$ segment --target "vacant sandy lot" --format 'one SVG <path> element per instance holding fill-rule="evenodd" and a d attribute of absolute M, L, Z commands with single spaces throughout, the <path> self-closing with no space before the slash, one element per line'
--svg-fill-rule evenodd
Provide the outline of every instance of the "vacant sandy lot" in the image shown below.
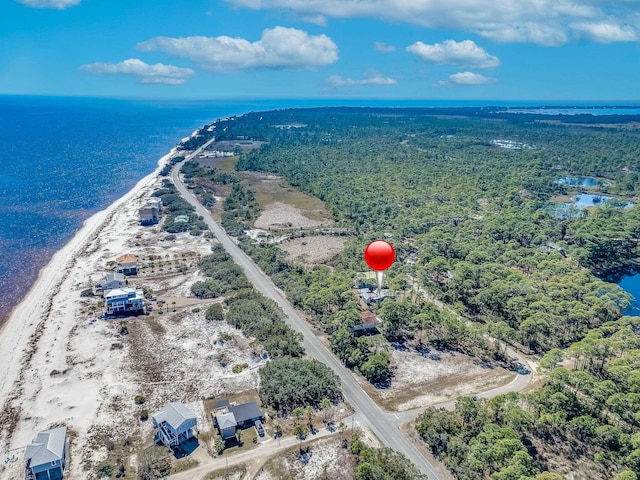
<path fill-rule="evenodd" d="M 265 208 L 256 220 L 254 224 L 256 228 L 266 229 L 299 228 L 311 228 L 323 225 L 324 221 L 315 220 L 307 217 L 302 210 L 289 204 L 285 204 L 280 202 L 276 202 Z"/>
<path fill-rule="evenodd" d="M 353 471 L 353 461 L 347 449 L 342 448 L 342 442 L 340 438 L 333 437 L 314 442 L 307 445 L 303 442 L 302 447 L 308 446 L 310 454 L 306 458 L 306 464 L 300 460 L 298 448 L 294 448 L 269 461 L 255 477 L 254 480 L 283 480 L 287 479 L 306 480 L 315 480 L 322 477 L 326 472 L 326 478 L 338 480 L 350 480 L 354 478 Z"/>
<path fill-rule="evenodd" d="M 280 243 L 278 247 L 287 253 L 287 260 L 291 261 L 293 260 L 310 264 L 320 264 L 325 263 L 337 255 L 341 252 L 347 239 L 344 237 L 323 236 L 309 236 L 302 238 L 298 238 Z"/>
<path fill-rule="evenodd" d="M 421 354 L 409 346 L 406 350 L 392 349 L 390 353 L 394 374 L 390 388 L 384 389 L 376 389 L 363 379 L 358 377 L 361 383 L 380 406 L 391 411 L 402 411 L 436 404 L 463 395 L 471 395 L 507 383 L 514 374 L 500 367 L 481 364 L 478 360 L 456 352 L 439 352 L 432 349 Z"/>

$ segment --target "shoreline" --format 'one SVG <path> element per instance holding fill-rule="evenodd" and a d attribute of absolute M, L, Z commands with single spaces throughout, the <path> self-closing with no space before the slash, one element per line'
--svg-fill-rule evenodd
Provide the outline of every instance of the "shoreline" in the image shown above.
<path fill-rule="evenodd" d="M 46 321 L 51 305 L 52 300 L 72 266 L 75 255 L 89 244 L 91 240 L 100 234 L 110 218 L 123 204 L 134 197 L 156 179 L 161 170 L 178 151 L 174 146 L 170 151 L 159 159 L 155 170 L 138 181 L 129 191 L 106 207 L 85 220 L 79 230 L 56 252 L 45 266 L 41 268 L 35 281 L 17 305 L 13 307 L 0 328 L 0 352 L 3 352 L 3 361 L 0 365 L 0 409 L 11 399 L 11 393 L 20 376 L 24 355 L 29 355 L 29 346 L 40 325 Z"/>

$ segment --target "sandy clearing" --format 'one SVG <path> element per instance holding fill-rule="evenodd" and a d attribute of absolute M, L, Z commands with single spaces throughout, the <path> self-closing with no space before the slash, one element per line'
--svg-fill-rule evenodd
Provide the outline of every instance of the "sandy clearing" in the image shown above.
<path fill-rule="evenodd" d="M 464 395 L 470 395 L 479 391 L 484 391 L 507 383 L 514 374 L 502 368 L 485 365 L 475 359 L 456 352 L 439 352 L 432 350 L 438 360 L 431 359 L 428 354 L 422 355 L 414 350 L 401 350 L 391 349 L 390 353 L 394 376 L 389 389 L 376 389 L 363 379 L 359 381 L 379 405 L 390 411 L 403 411 L 431 405 Z"/>
<path fill-rule="evenodd" d="M 323 264 L 330 260 L 341 252 L 347 240 L 345 237 L 336 237 L 325 235 L 319 236 L 308 236 L 287 241 L 278 244 L 279 248 L 287 252 L 287 260 L 294 260 L 308 264 Z"/>
<path fill-rule="evenodd" d="M 291 205 L 279 202 L 275 202 L 265 208 L 255 222 L 253 226 L 260 229 L 281 228 L 311 228 L 323 225 L 323 221 L 313 220 L 305 216 L 302 210 Z"/>

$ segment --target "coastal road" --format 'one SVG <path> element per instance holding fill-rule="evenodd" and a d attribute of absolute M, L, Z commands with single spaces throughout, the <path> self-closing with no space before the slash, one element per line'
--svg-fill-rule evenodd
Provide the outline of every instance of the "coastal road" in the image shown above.
<path fill-rule="evenodd" d="M 196 210 L 197 214 L 201 215 L 209 228 L 238 265 L 243 269 L 247 277 L 258 291 L 278 304 L 285 313 L 287 323 L 294 329 L 302 333 L 304 347 L 307 355 L 318 360 L 331 368 L 340 377 L 344 397 L 357 412 L 356 417 L 363 426 L 367 427 L 387 446 L 402 453 L 415 464 L 420 471 L 427 475 L 430 480 L 446 480 L 444 476 L 436 469 L 400 431 L 394 421 L 395 417 L 390 417 L 367 395 L 347 368 L 322 343 L 315 335 L 307 324 L 266 274 L 248 257 L 213 219 L 208 211 L 192 194 L 186 187 L 179 175 L 181 166 L 200 152 L 204 146 L 188 156 L 174 167 L 171 173 L 171 177 L 179 192 Z"/>
<path fill-rule="evenodd" d="M 403 454 L 416 465 L 419 470 L 428 476 L 429 480 L 447 480 L 451 476 L 442 472 L 427 460 L 410 440 L 404 436 L 398 427 L 402 423 L 415 418 L 417 411 L 408 412 L 402 416 L 385 412 L 374 402 L 362 388 L 352 374 L 342 363 L 316 336 L 305 321 L 271 280 L 237 245 L 213 219 L 208 211 L 186 187 L 179 175 L 180 167 L 195 156 L 213 140 L 188 156 L 171 170 L 171 178 L 184 199 L 190 203 L 203 218 L 208 227 L 233 259 L 243 270 L 256 289 L 265 296 L 275 301 L 282 309 L 286 316 L 286 322 L 294 329 L 302 333 L 304 347 L 307 355 L 318 360 L 331 368 L 340 377 L 344 397 L 356 411 L 354 416 L 360 425 L 368 428 L 387 446 Z M 512 382 L 504 388 L 513 392 L 522 386 L 518 383 Z M 524 380 L 528 385 L 528 379 Z"/>

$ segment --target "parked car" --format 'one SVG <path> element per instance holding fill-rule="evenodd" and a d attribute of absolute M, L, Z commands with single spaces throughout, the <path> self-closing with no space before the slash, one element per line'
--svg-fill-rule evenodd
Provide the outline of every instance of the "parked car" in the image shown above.
<path fill-rule="evenodd" d="M 260 420 L 256 420 L 254 423 L 254 425 L 258 434 L 260 437 L 264 437 L 265 436 L 265 432 L 262 424 Z"/>

